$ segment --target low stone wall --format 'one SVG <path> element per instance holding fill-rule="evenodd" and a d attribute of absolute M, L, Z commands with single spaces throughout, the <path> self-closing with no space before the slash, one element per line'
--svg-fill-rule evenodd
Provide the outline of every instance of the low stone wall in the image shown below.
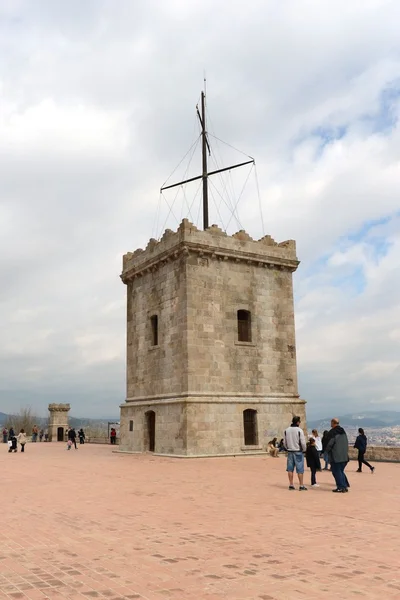
<path fill-rule="evenodd" d="M 107 436 L 101 437 L 91 437 L 87 436 L 85 439 L 85 443 L 104 444 L 110 444 L 110 440 Z M 117 437 L 116 441 L 116 445 L 119 445 L 119 440 Z"/>
<path fill-rule="evenodd" d="M 395 447 L 385 446 L 368 446 L 367 451 L 365 457 L 367 461 L 388 462 L 400 462 L 400 446 Z M 358 451 L 351 446 L 349 449 L 349 453 L 350 459 L 356 460 L 358 455 Z"/>

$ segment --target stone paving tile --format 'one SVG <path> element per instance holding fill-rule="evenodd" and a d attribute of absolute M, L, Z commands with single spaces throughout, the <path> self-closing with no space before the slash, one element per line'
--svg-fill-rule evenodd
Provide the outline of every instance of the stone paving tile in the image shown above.
<path fill-rule="evenodd" d="M 271 600 L 329 598 L 400 599 L 399 555 L 400 531 L 400 464 L 377 464 L 375 475 L 355 473 L 356 462 L 347 467 L 352 489 L 348 495 L 332 495 L 333 481 L 329 473 L 319 473 L 320 488 L 301 493 L 287 491 L 285 458 L 254 457 L 188 460 L 115 454 L 109 446 L 83 446 L 77 451 L 66 452 L 64 444 L 28 444 L 25 454 L 8 454 L 6 445 L 0 447 L 0 465 L 3 491 L 0 518 L 0 599 L 101 600 Z"/>

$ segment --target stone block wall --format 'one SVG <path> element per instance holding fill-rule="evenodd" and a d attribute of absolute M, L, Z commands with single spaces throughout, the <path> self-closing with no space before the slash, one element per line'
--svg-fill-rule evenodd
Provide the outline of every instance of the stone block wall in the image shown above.
<path fill-rule="evenodd" d="M 155 453 L 182 456 L 240 455 L 250 451 L 265 451 L 267 442 L 274 437 L 281 438 L 285 429 L 290 425 L 293 414 L 299 414 L 305 427 L 305 403 L 301 401 L 290 403 L 276 399 L 269 402 L 259 401 L 238 402 L 233 399 L 209 397 L 200 399 L 191 398 L 187 401 L 168 402 L 149 405 L 142 403 L 125 403 L 121 408 L 120 450 L 127 452 L 146 452 L 146 412 L 152 409 L 155 413 Z M 257 411 L 257 419 L 258 443 L 254 446 L 245 446 L 244 439 L 243 411 L 250 408 Z M 129 428 L 132 421 L 132 432 Z"/>
<path fill-rule="evenodd" d="M 263 401 L 257 402 L 237 402 L 233 397 L 231 403 L 225 399 L 216 403 L 212 397 L 208 403 L 202 402 L 198 403 L 194 402 L 189 403 L 187 407 L 188 439 L 187 455 L 209 455 L 209 448 L 213 448 L 213 453 L 221 455 L 244 454 L 249 451 L 260 449 L 262 451 L 266 451 L 266 445 L 273 437 L 282 438 L 285 430 L 290 424 L 294 414 L 301 416 L 305 427 L 305 402 L 290 404 L 286 401 L 282 402 L 276 401 L 267 402 Z M 244 439 L 243 410 L 252 409 L 257 411 L 257 420 L 258 442 L 255 447 L 245 446 Z"/>
<path fill-rule="evenodd" d="M 192 255 L 186 260 L 187 301 L 188 389 L 192 392 L 239 394 L 244 393 L 257 396 L 280 394 L 287 396 L 298 394 L 297 381 L 293 296 L 291 272 L 261 267 L 255 264 L 217 260 Z M 251 317 L 251 342 L 238 342 L 237 310 L 249 310 Z"/>
<path fill-rule="evenodd" d="M 141 278 L 136 278 L 128 284 L 127 319 L 127 398 L 166 394 L 179 394 L 187 389 L 186 287 L 185 281 L 186 275 L 182 257 L 174 261 L 169 261 L 160 266 L 156 272 L 150 271 L 142 274 Z M 151 316 L 158 316 L 158 345 L 152 345 L 152 329 Z"/>
<path fill-rule="evenodd" d="M 170 402 L 151 405 L 144 405 L 141 403 L 127 403 L 121 406 L 120 433 L 120 450 L 127 452 L 143 452 L 148 451 L 148 439 L 146 419 L 146 412 L 152 409 L 155 413 L 155 453 L 184 455 L 187 453 L 186 418 L 186 404 L 183 402 L 169 403 Z M 131 432 L 131 426 L 131 422 L 133 427 Z"/>

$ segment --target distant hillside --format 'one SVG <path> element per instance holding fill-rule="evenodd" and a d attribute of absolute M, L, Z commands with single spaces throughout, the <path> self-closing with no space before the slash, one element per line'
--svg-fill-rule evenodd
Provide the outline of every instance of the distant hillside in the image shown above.
<path fill-rule="evenodd" d="M 119 422 L 119 418 L 101 419 L 77 418 L 70 416 L 69 419 L 69 426 L 77 428 L 91 426 L 99 426 L 103 425 L 107 426 L 108 422 L 112 422 L 114 423 Z M 9 418 L 12 418 L 12 416 L 2 412 L 0 412 L 0 426 L 3 426 Z M 45 425 L 49 419 L 43 418 L 37 417 L 37 425 Z"/>
<path fill-rule="evenodd" d="M 331 415 L 339 418 L 341 425 L 349 427 L 378 428 L 391 427 L 400 425 L 400 412 L 394 411 L 365 411 L 361 413 L 351 413 L 343 415 Z M 311 420 L 307 422 L 308 429 L 315 428 L 319 430 L 330 429 L 331 416 L 326 418 L 317 420 Z"/>

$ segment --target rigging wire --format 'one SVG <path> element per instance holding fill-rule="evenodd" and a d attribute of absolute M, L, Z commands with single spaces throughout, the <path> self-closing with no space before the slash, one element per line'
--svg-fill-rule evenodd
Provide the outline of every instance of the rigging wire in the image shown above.
<path fill-rule="evenodd" d="M 177 219 L 172 211 L 172 209 L 177 199 L 179 193 L 183 186 L 178 186 L 171 207 L 168 203 L 165 196 L 161 190 L 160 192 L 167 204 L 170 209 L 168 213 L 167 218 L 160 232 L 160 236 L 162 233 L 168 218 L 171 213 L 177 221 L 178 225 L 181 222 Z M 191 147 L 192 153 L 186 168 L 184 174 L 183 178 L 185 178 L 189 169 L 192 160 L 200 140 L 200 136 L 198 136 L 195 142 Z M 185 158 L 188 154 L 188 151 L 185 156 Z M 180 165 L 183 161 L 183 158 L 180 163 Z M 157 240 L 158 238 L 159 236 L 157 236 Z"/>
<path fill-rule="evenodd" d="M 173 209 L 173 206 L 176 199 L 176 197 L 175 196 L 174 202 L 170 205 L 164 194 L 161 192 L 160 192 L 169 208 L 169 211 L 165 220 L 162 229 L 161 227 L 161 232 L 163 232 L 167 222 L 170 215 L 171 214 L 177 222 L 177 223 L 179 227 L 179 221 L 175 215 L 172 209 Z M 160 236 L 156 239 L 160 239 L 161 235 Z"/>
<path fill-rule="evenodd" d="M 236 196 L 233 178 L 232 173 L 231 171 L 228 171 L 228 181 L 230 182 L 232 193 L 232 198 L 235 198 Z M 236 222 L 238 223 L 239 227 L 243 229 L 243 225 L 241 223 L 239 215 L 238 207 L 233 206 L 233 210 L 232 211 L 234 215 L 236 209 Z"/>
<path fill-rule="evenodd" d="M 195 202 L 198 194 L 202 186 L 202 180 L 200 180 L 200 181 L 197 188 L 196 192 L 192 201 L 190 205 L 190 210 L 192 209 Z M 200 205 L 201 207 L 201 202 Z"/>
<path fill-rule="evenodd" d="M 239 196 L 235 205 L 235 210 L 240 200 L 246 185 L 252 171 L 254 166 L 254 162 L 251 166 L 251 169 L 250 169 L 246 179 Z M 232 218 L 232 215 L 230 219 L 228 222 L 227 228 Z"/>
<path fill-rule="evenodd" d="M 200 136 L 200 134 L 195 141 L 193 143 L 189 149 L 179 163 L 175 168 L 170 175 L 165 181 L 162 185 L 161 188 L 163 188 L 167 182 L 171 179 L 172 176 L 184 161 L 188 155 L 191 151 L 194 146 L 199 142 Z"/>
<path fill-rule="evenodd" d="M 231 216 L 229 221 L 229 223 L 233 215 L 234 219 L 235 217 L 237 224 L 238 222 L 239 227 L 243 227 L 242 226 L 240 222 L 234 213 L 229 205 L 228 206 L 225 200 L 219 191 L 216 187 L 214 183 L 210 180 L 210 185 L 215 189 L 216 193 L 220 196 L 221 200 L 220 206 L 223 201 L 224 203 L 230 211 L 231 212 Z M 217 206 L 217 211 L 220 216 L 220 213 Z M 223 230 L 226 232 L 226 229 Z M 222 219 L 221 222 L 222 224 Z"/>
<path fill-rule="evenodd" d="M 218 172 L 218 176 L 220 180 L 221 184 L 226 191 L 226 196 L 227 194 L 228 201 L 231 205 L 231 210 L 233 209 L 234 203 L 234 192 L 231 199 L 227 186 L 227 182 L 229 182 L 229 176 L 225 180 L 223 174 Z M 219 156 L 217 156 L 217 152 L 212 148 L 211 151 L 212 157 L 218 170 L 220 167 L 218 160 L 220 160 L 222 164 L 222 156 L 219 149 L 218 144 L 215 144 L 215 147 L 218 152 Z M 207 112 L 208 120 L 213 132 L 214 128 L 213 122 L 210 115 L 208 111 Z M 213 133 L 210 134 L 214 139 L 218 139 Z"/>
<path fill-rule="evenodd" d="M 161 201 L 162 193 L 160 192 L 159 196 L 157 209 L 155 221 L 154 219 L 153 223 L 152 234 L 152 238 L 156 238 L 157 240 L 158 228 L 159 221 L 161 210 Z"/>
<path fill-rule="evenodd" d="M 255 159 L 251 156 L 238 149 L 230 144 L 222 140 L 216 136 L 210 133 L 209 135 L 210 135 L 217 140 L 231 148 L 236 151 L 251 159 L 252 160 L 254 160 Z"/>
<path fill-rule="evenodd" d="M 220 212 L 217 205 L 213 194 L 212 189 L 209 189 L 211 197 L 213 201 L 221 224 L 224 231 L 226 232 L 226 229 L 223 224 L 223 220 Z"/>
<path fill-rule="evenodd" d="M 227 182 L 229 182 L 229 178 L 227 176 L 225 171 L 225 176 L 221 173 L 217 173 L 220 184 L 222 187 L 222 194 L 226 193 L 226 195 L 231 211 L 233 208 L 233 198 L 232 201 L 229 192 L 227 188 Z M 221 168 L 217 161 L 215 153 L 212 151 L 211 157 L 214 163 L 215 163 L 216 169 L 217 169 Z M 220 205 L 222 201 L 223 200 L 220 200 Z M 230 173 L 230 171 L 227 172 Z"/>
<path fill-rule="evenodd" d="M 259 186 L 258 176 L 256 164 L 254 161 L 254 165 L 255 179 L 257 192 L 259 205 L 260 215 L 262 228 L 263 236 L 265 236 L 266 235 L 265 230 L 263 214 L 261 198 Z"/>

